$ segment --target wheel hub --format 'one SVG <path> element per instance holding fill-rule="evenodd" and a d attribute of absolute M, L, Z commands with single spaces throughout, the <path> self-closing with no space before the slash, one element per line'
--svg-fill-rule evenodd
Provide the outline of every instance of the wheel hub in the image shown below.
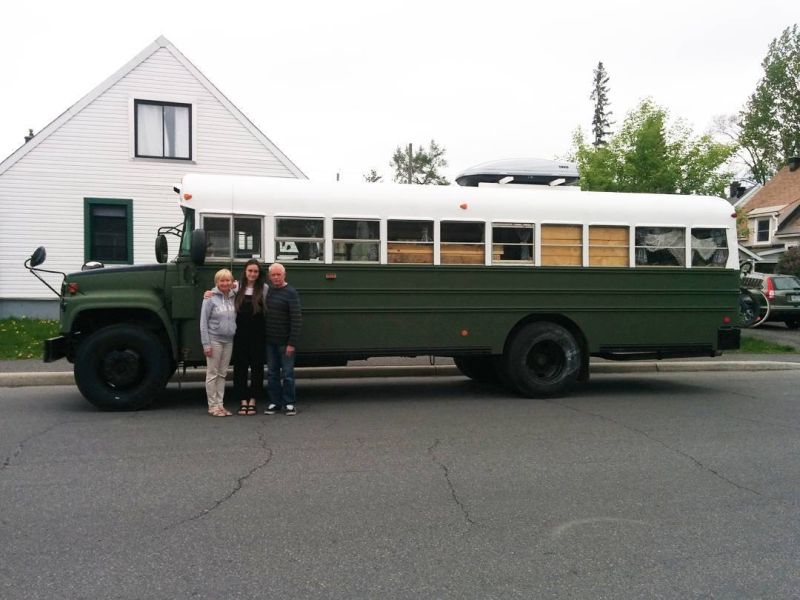
<path fill-rule="evenodd" d="M 142 363 L 140 355 L 136 352 L 130 349 L 123 350 L 115 350 L 108 353 L 103 360 L 102 365 L 102 373 L 105 381 L 111 386 L 115 388 L 124 388 L 130 386 L 139 381 L 141 373 Z"/>

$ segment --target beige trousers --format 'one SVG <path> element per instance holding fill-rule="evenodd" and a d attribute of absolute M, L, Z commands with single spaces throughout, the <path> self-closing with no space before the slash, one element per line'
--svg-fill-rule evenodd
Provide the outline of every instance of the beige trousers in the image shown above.
<path fill-rule="evenodd" d="M 233 346 L 233 342 L 210 341 L 210 345 L 212 350 L 211 356 L 206 357 L 207 363 L 207 373 L 205 383 L 209 409 L 223 406 L 226 373 L 228 369 L 231 358 Z"/>

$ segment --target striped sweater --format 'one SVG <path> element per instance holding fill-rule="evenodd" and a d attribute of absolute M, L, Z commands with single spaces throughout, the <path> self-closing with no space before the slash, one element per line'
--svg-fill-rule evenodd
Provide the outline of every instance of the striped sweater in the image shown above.
<path fill-rule="evenodd" d="M 302 316 L 299 295 L 295 288 L 288 284 L 281 288 L 270 287 L 266 299 L 266 313 L 265 317 L 266 337 L 266 342 L 275 344 L 297 346 L 302 326 Z"/>

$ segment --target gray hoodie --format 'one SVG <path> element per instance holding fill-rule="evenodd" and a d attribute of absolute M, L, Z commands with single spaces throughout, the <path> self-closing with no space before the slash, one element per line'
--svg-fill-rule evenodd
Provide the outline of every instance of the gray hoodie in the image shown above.
<path fill-rule="evenodd" d="M 235 292 L 231 290 L 226 297 L 214 286 L 211 297 L 203 300 L 201 312 L 200 323 L 201 342 L 204 347 L 208 347 L 211 341 L 232 342 L 236 331 L 236 311 L 234 303 Z"/>

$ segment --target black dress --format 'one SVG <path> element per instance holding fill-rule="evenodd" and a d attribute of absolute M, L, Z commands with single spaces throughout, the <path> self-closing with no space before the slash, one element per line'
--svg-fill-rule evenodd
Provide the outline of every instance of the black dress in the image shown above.
<path fill-rule="evenodd" d="M 265 331 L 264 311 L 253 314 L 253 295 L 245 295 L 237 316 L 237 324 L 233 347 L 234 383 L 234 393 L 237 401 L 264 398 Z M 250 373 L 250 384 L 248 387 L 248 369 Z"/>

